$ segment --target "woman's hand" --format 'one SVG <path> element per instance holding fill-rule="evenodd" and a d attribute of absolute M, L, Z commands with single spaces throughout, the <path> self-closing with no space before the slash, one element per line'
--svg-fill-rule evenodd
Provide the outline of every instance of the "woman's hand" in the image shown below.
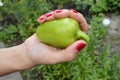
<path fill-rule="evenodd" d="M 80 50 L 81 50 L 86 46 L 86 42 L 82 40 L 77 41 L 65 49 L 58 49 L 47 45 L 43 43 L 37 38 L 36 34 L 33 35 L 24 42 L 24 45 L 26 49 L 26 52 L 29 57 L 29 58 L 33 64 L 37 65 L 40 64 L 53 64 L 61 62 L 66 62 L 74 60 L 78 54 Z"/>
<path fill-rule="evenodd" d="M 85 19 L 82 14 L 73 9 L 70 10 L 64 9 L 60 10 L 57 10 L 47 13 L 46 14 L 41 16 L 37 19 L 39 23 L 43 23 L 47 21 L 54 20 L 54 19 L 61 18 L 70 17 L 76 20 L 80 23 L 81 28 L 83 32 L 87 33 L 89 29 L 89 27 Z"/>
<path fill-rule="evenodd" d="M 34 64 L 36 65 L 41 64 L 53 64 L 61 62 L 67 62 L 75 59 L 79 52 L 81 50 L 86 46 L 86 42 L 82 40 L 79 40 L 74 43 L 65 49 L 61 50 L 47 45 L 43 43 L 39 40 L 38 39 L 35 33 L 34 35 L 33 35 L 27 39 L 24 43 L 25 48 L 26 46 L 26 51 L 30 59 L 33 63 Z M 80 23 L 82 31 L 83 30 L 86 34 L 88 30 L 88 25 L 86 21 L 82 15 L 83 14 L 81 14 L 78 12 L 72 9 L 70 10 L 64 9 L 62 10 L 57 10 L 47 13 L 46 14 L 41 16 L 37 19 L 40 24 L 41 22 L 41 24 L 46 22 L 52 20 L 59 18 L 70 17 L 76 20 Z"/>

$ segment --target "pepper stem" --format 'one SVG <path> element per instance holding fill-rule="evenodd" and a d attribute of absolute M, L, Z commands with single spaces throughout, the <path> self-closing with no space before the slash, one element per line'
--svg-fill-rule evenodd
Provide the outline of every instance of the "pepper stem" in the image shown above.
<path fill-rule="evenodd" d="M 87 42 L 89 42 L 90 39 L 88 35 L 83 32 L 79 30 L 77 33 L 77 39 L 82 39 L 86 41 Z"/>

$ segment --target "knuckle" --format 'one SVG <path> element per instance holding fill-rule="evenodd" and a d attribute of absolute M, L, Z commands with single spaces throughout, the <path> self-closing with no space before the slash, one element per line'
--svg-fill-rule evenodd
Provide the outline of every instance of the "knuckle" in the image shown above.
<path fill-rule="evenodd" d="M 84 17 L 83 14 L 79 13 L 80 18 L 81 17 Z"/>

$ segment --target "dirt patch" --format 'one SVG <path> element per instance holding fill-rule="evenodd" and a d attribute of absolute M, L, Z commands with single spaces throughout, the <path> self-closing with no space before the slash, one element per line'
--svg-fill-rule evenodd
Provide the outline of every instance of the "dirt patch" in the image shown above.
<path fill-rule="evenodd" d="M 106 37 L 105 42 L 109 44 L 110 44 L 110 50 L 112 54 L 120 53 L 120 15 L 119 15 L 110 14 L 106 16 L 109 20 L 110 18 L 111 25 L 110 23 L 110 28 L 108 32 L 108 35 Z"/>

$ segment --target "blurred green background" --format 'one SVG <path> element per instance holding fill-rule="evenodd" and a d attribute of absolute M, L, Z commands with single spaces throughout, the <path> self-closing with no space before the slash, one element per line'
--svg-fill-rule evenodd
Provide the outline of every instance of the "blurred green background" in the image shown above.
<path fill-rule="evenodd" d="M 120 56 L 119 51 L 113 55 L 112 54 L 110 50 L 110 45 L 105 42 L 106 35 L 108 34 L 109 26 L 105 27 L 102 23 L 103 19 L 105 16 L 105 14 L 112 13 L 117 14 L 115 15 L 120 14 L 120 0 L 2 0 L 3 5 L 1 6 L 0 7 L 0 40 L 1 40 L 5 43 L 6 47 L 17 45 L 23 42 L 23 41 L 34 33 L 36 29 L 39 24 L 36 19 L 41 15 L 47 12 L 54 11 L 52 10 L 59 9 L 64 9 L 62 8 L 69 9 L 75 9 L 81 13 L 83 14 L 87 21 L 91 26 L 91 28 L 88 34 L 90 36 L 91 40 L 88 44 L 87 46 L 74 61 L 67 63 L 62 63 L 54 65 L 41 65 L 28 70 L 24 71 L 21 72 L 22 75 L 24 80 L 120 80 Z"/>

